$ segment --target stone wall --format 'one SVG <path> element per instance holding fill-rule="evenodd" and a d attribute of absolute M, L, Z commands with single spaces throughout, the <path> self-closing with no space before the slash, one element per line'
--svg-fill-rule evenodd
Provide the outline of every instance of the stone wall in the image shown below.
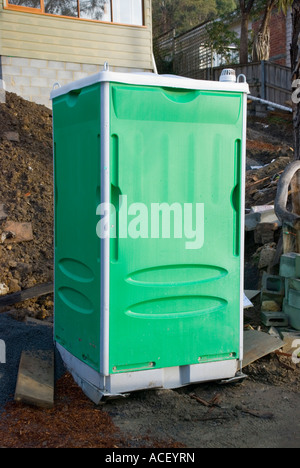
<path fill-rule="evenodd" d="M 5 84 L 6 91 L 15 93 L 27 100 L 42 104 L 51 108 L 50 93 L 54 84 L 58 82 L 62 86 L 73 81 L 83 78 L 96 73 L 103 69 L 102 65 L 83 64 L 66 62 L 10 57 L 1 56 L 1 61 L 2 75 L 0 71 L 0 76 Z M 145 71 L 143 70 L 138 70 L 110 67 L 111 71 Z"/>

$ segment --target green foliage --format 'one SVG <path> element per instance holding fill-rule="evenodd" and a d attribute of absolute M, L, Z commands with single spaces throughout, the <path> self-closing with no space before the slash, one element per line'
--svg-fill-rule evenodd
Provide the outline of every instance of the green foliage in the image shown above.
<path fill-rule="evenodd" d="M 237 33 L 229 29 L 228 24 L 225 18 L 221 18 L 220 21 L 215 21 L 208 24 L 206 30 L 208 38 L 207 46 L 211 47 L 218 55 L 222 56 L 223 60 L 228 64 L 233 62 L 232 47 L 239 48 L 239 38 Z"/>
<path fill-rule="evenodd" d="M 236 0 L 152 0 L 153 16 L 153 27 L 154 35 L 157 36 L 172 29 L 176 29 L 177 34 L 184 32 L 208 20 L 216 18 L 223 14 L 231 11 L 236 8 Z"/>
<path fill-rule="evenodd" d="M 293 2 L 293 0 L 278 0 L 278 5 L 279 9 L 283 11 L 285 15 L 286 13 L 287 15 L 288 8 L 292 6 Z"/>
<path fill-rule="evenodd" d="M 227 14 L 233 11 L 237 8 L 237 4 L 236 0 L 216 0 L 217 9 L 218 15 L 223 16 L 221 15 Z"/>
<path fill-rule="evenodd" d="M 251 12 L 251 16 L 255 19 L 259 19 L 261 15 L 265 12 L 266 8 L 271 5 L 276 9 L 276 8 L 280 11 L 281 11 L 285 14 L 287 14 L 288 8 L 292 5 L 294 0 L 255 0 L 252 11 Z"/>

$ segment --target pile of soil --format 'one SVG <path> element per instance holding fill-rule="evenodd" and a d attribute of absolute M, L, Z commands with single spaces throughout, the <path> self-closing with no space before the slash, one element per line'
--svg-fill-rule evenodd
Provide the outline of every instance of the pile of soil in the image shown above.
<path fill-rule="evenodd" d="M 0 181 L 0 204 L 4 204 L 4 208 L 8 219 L 0 221 L 0 238 L 5 229 L 6 221 L 14 221 L 20 223 L 32 223 L 33 240 L 25 242 L 10 242 L 8 238 L 4 243 L 0 244 L 0 282 L 6 286 L 11 293 L 53 280 L 53 167 L 52 144 L 52 113 L 48 108 L 26 101 L 12 93 L 6 93 L 6 103 L 0 104 L 0 158 L 1 162 Z M 27 301 L 16 306 L 12 312 L 17 317 L 23 320 L 25 316 L 31 316 L 43 319 L 53 317 L 53 300 L 51 296 L 40 299 Z"/>

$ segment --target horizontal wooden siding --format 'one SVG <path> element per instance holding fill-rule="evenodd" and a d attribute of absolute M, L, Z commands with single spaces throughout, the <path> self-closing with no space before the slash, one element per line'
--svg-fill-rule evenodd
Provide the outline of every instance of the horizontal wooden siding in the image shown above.
<path fill-rule="evenodd" d="M 106 60 L 111 66 L 120 67 L 146 69 L 152 69 L 152 50 L 151 11 L 150 0 L 145 0 L 145 27 L 129 26 L 66 18 L 8 10 L 3 8 L 3 0 L 0 0 L 0 55 L 7 56 L 90 64 L 103 64 Z"/>

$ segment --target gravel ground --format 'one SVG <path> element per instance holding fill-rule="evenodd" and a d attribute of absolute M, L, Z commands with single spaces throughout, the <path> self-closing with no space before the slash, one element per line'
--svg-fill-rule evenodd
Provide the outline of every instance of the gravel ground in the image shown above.
<path fill-rule="evenodd" d="M 0 323 L 0 340 L 4 340 L 6 351 L 6 363 L 0 364 L 0 411 L 8 401 L 13 401 L 19 364 L 21 355 L 23 350 L 29 351 L 34 350 L 50 350 L 53 346 L 53 340 L 52 336 L 53 332 L 52 324 L 46 324 L 40 321 L 41 325 L 29 321 L 25 322 L 16 321 L 14 318 L 10 317 L 9 313 L 2 313 Z M 60 377 L 65 370 L 58 354 L 56 352 L 56 378 Z"/>

